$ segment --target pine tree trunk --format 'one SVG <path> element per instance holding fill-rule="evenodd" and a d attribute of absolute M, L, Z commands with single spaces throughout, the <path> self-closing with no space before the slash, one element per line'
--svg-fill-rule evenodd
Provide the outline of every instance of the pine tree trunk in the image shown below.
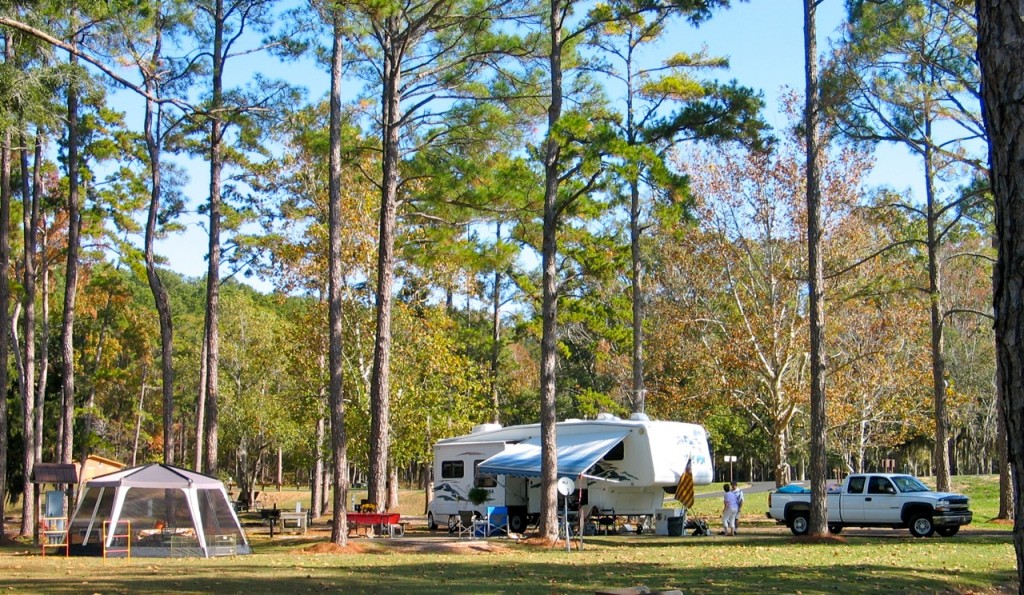
<path fill-rule="evenodd" d="M 383 136 L 382 191 L 379 224 L 379 241 L 377 271 L 377 293 L 376 332 L 370 401 L 371 413 L 370 454 L 368 486 L 368 498 L 379 506 L 386 505 L 390 438 L 390 365 L 392 341 L 391 327 L 393 296 L 394 265 L 395 261 L 394 248 L 398 195 L 401 84 L 400 57 L 395 48 L 385 49 L 383 76 L 384 86 L 382 101 L 384 129 Z M 395 43 L 393 30 L 397 24 L 389 18 L 385 28 Z"/>
<path fill-rule="evenodd" d="M 77 86 L 71 83 L 68 88 L 67 108 L 68 122 L 67 171 L 69 187 L 67 203 L 68 235 L 61 343 L 63 384 L 62 389 L 63 396 L 60 449 L 60 462 L 70 464 L 73 458 L 74 419 L 75 405 L 74 338 L 75 304 L 78 280 L 78 255 L 80 244 L 79 149 L 79 129 L 78 122 L 79 98 Z M 73 54 L 70 61 L 73 68 L 77 67 L 78 60 Z"/>
<path fill-rule="evenodd" d="M 499 364 L 501 349 L 501 320 L 500 316 L 501 296 L 500 286 L 501 282 L 501 271 L 495 271 L 494 275 L 492 295 L 492 321 L 491 354 L 490 368 L 492 423 L 500 423 L 499 382 Z M 501 238 L 501 222 L 497 222 L 496 227 L 496 244 Z"/>
<path fill-rule="evenodd" d="M 43 433 L 44 414 L 50 367 L 49 354 L 49 349 L 44 347 L 50 344 L 51 330 L 51 320 L 50 301 L 51 293 L 50 270 L 50 263 L 46 256 L 48 249 L 47 235 L 44 233 L 40 235 L 40 250 L 41 260 L 40 283 L 43 292 L 40 297 L 41 311 L 40 331 L 41 335 L 39 340 L 40 352 L 36 390 L 34 446 L 36 461 L 42 461 L 44 431 Z M 34 177 L 34 201 L 39 203 L 39 190 L 42 185 L 40 167 L 36 166 Z M 37 146 L 36 158 L 38 164 L 42 158 Z M 40 227 L 44 227 L 44 217 L 39 217 Z"/>
<path fill-rule="evenodd" d="M 194 465 L 197 472 L 204 472 L 203 462 L 205 457 L 205 442 L 204 438 L 205 426 L 206 396 L 207 384 L 206 380 L 207 374 L 207 347 L 208 343 L 204 330 L 204 336 L 201 347 L 199 377 L 199 388 L 196 402 L 195 425 Z"/>
<path fill-rule="evenodd" d="M 399 479 L 397 470 L 393 466 L 389 469 L 388 476 L 388 483 L 387 510 L 393 511 L 398 509 L 399 501 Z"/>
<path fill-rule="evenodd" d="M 329 403 L 331 430 L 333 502 L 333 513 L 331 525 L 331 541 L 342 546 L 347 545 L 347 522 L 346 503 L 349 487 L 343 384 L 343 303 L 342 240 L 344 232 L 344 220 L 342 210 L 342 165 L 341 161 L 342 125 L 341 105 L 343 65 L 343 13 L 338 9 L 333 12 L 333 33 L 330 102 L 329 203 L 329 285 L 328 289 L 329 313 Z"/>
<path fill-rule="evenodd" d="M 934 181 L 934 152 L 930 143 L 926 143 L 924 159 L 927 209 L 927 237 L 932 367 L 934 414 L 935 424 L 935 443 L 933 452 L 937 490 L 946 492 L 951 491 L 949 451 L 949 425 L 946 401 L 946 393 L 941 273 L 939 267 L 939 216 L 936 211 Z M 931 116 L 925 123 L 925 136 L 931 138 Z"/>
<path fill-rule="evenodd" d="M 26 479 L 32 477 L 35 460 L 35 433 L 36 337 L 35 333 L 36 319 L 35 311 L 36 279 L 35 259 L 37 253 L 38 205 L 39 187 L 30 188 L 30 183 L 34 178 L 30 176 L 27 143 L 23 134 L 21 144 L 22 202 L 23 206 L 24 308 L 23 330 L 24 338 L 24 372 L 21 382 L 23 449 L 23 467 Z M 35 505 L 35 484 L 26 480 L 22 494 L 22 522 L 20 532 L 24 537 L 34 532 Z M 38 175 L 41 152 L 40 140 L 37 135 L 35 145 L 35 168 Z"/>
<path fill-rule="evenodd" d="M 540 410 L 542 460 L 541 469 L 540 534 L 551 542 L 558 537 L 556 480 L 557 464 L 556 425 L 557 309 L 558 295 L 557 264 L 557 202 L 559 186 L 560 146 L 554 135 L 562 112 L 562 54 L 563 0 L 551 0 L 549 18 L 550 47 L 549 64 L 551 80 L 551 101 L 548 111 L 548 127 L 544 159 L 545 183 L 542 242 L 543 294 L 542 301 L 542 332 L 540 378 L 541 403 Z"/>
<path fill-rule="evenodd" d="M 810 535 L 824 535 L 827 530 L 826 501 L 827 461 L 827 429 L 825 383 L 826 366 L 825 357 L 824 278 L 823 272 L 821 215 L 818 132 L 820 122 L 818 68 L 818 59 L 816 47 L 816 7 L 818 0 L 804 0 L 805 28 L 805 118 L 807 189 L 807 214 L 810 350 L 810 420 L 811 424 L 810 453 L 811 506 L 809 531 Z"/>
<path fill-rule="evenodd" d="M 319 417 L 316 423 L 314 457 L 314 464 L 311 476 L 311 510 L 314 518 L 322 516 L 324 512 L 323 505 L 325 489 L 324 482 L 324 451 L 323 446 L 326 435 L 326 425 L 324 417 Z"/>
<path fill-rule="evenodd" d="M 161 361 L 164 464 L 174 464 L 175 450 L 173 425 L 174 405 L 173 328 L 169 296 L 158 274 L 155 256 L 155 241 L 162 198 L 160 108 L 154 101 L 147 99 L 144 121 L 145 140 L 149 158 L 151 193 L 144 240 L 144 255 L 147 279 L 157 309 L 161 341 Z M 154 47 L 150 60 L 150 64 L 159 64 L 162 57 L 162 21 L 159 2 L 157 7 Z M 155 94 L 160 92 L 155 80 L 147 74 L 144 82 L 148 92 Z"/>
<path fill-rule="evenodd" d="M 10 329 L 10 321 L 8 305 L 10 290 L 7 272 L 10 258 L 10 231 L 11 173 L 11 139 L 10 132 L 5 132 L 0 143 L 0 388 L 2 392 L 0 396 L 0 525 L 3 525 L 2 520 L 7 501 L 8 433 L 8 407 L 7 402 L 9 345 L 8 336 Z M 11 51 L 7 48 L 4 62 L 10 62 Z M 0 537 L 5 537 L 5 529 L 0 526 Z M 25 476 L 24 481 L 29 484 L 30 478 Z M 9 40 L 5 45 L 10 48 Z"/>
<path fill-rule="evenodd" d="M 996 386 L 995 395 L 997 414 L 997 436 L 998 456 L 997 460 L 999 480 L 999 510 L 996 518 L 1004 520 L 1014 519 L 1014 510 L 1013 506 L 1014 498 L 1009 461 L 1008 435 L 1006 426 L 1005 411 L 1003 404 L 1002 374 L 1000 367 L 1000 360 L 996 358 Z"/>
<path fill-rule="evenodd" d="M 50 369 L 50 350 L 41 346 L 39 356 L 39 375 L 36 385 L 36 429 L 34 436 L 36 440 L 35 447 L 37 461 L 43 461 L 43 416 L 46 405 L 46 392 Z M 46 233 L 41 233 L 39 245 L 40 260 L 42 268 L 39 281 L 42 288 L 42 295 L 38 297 L 42 310 L 41 314 L 39 346 L 50 345 L 50 264 L 46 257 L 48 245 L 46 238 Z M 33 200 L 38 206 L 42 178 L 39 165 L 41 158 L 38 143 L 36 149 L 36 162 L 33 192 L 34 196 Z M 43 227 L 43 216 L 35 218 Z"/>
<path fill-rule="evenodd" d="M 994 273 L 994 305 L 998 366 L 1003 397 L 1001 403 L 1007 430 L 1010 464 L 1016 497 L 1013 532 L 1018 574 L 1018 589 L 1024 594 L 1024 499 L 1024 415 L 1024 348 L 1021 343 L 1024 332 L 1024 5 L 1015 0 L 978 0 L 976 4 L 979 36 L 978 51 L 982 71 L 983 113 L 990 141 L 991 180 L 995 199 L 995 220 L 998 255 Z"/>
<path fill-rule="evenodd" d="M 215 476 L 218 469 L 219 331 L 219 284 L 222 173 L 223 167 L 223 123 L 219 114 L 214 114 L 210 122 L 210 172 L 209 223 L 209 241 L 206 308 L 206 382 L 204 472 Z M 212 92 L 211 103 L 214 111 L 223 106 L 224 42 L 225 16 L 223 0 L 216 0 L 213 54 Z"/>
<path fill-rule="evenodd" d="M 632 181 L 630 185 L 631 201 L 630 216 L 632 292 L 632 371 L 633 411 L 644 413 L 646 405 L 646 392 L 644 378 L 643 326 L 644 318 L 644 300 L 643 277 L 640 242 L 641 238 L 640 217 L 640 194 L 638 182 Z"/>

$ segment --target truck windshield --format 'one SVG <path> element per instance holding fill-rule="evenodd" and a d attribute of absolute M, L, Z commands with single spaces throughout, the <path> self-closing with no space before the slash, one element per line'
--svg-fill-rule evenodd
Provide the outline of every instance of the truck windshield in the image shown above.
<path fill-rule="evenodd" d="M 928 487 L 921 483 L 917 478 L 910 476 L 894 476 L 892 479 L 901 493 L 917 492 L 925 492 L 930 491 Z"/>

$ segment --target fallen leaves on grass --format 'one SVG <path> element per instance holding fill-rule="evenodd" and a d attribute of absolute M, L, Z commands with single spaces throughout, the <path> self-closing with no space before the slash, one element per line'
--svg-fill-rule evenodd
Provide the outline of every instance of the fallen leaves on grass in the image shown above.
<path fill-rule="evenodd" d="M 791 538 L 793 542 L 804 544 L 838 544 L 847 543 L 847 539 L 844 536 L 828 534 L 830 535 L 813 536 L 811 535 L 795 536 Z"/>
<path fill-rule="evenodd" d="M 519 542 L 528 546 L 539 547 L 552 547 L 558 543 L 564 543 L 564 540 L 550 540 L 545 537 L 537 535 L 529 536 Z"/>

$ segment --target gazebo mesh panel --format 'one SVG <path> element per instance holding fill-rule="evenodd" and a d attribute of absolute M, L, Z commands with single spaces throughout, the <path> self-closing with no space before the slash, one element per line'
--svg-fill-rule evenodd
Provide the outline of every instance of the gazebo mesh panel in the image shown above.
<path fill-rule="evenodd" d="M 233 516 L 232 512 L 222 494 L 213 490 L 198 491 L 197 496 L 200 514 L 208 548 L 227 547 L 232 547 L 243 542 L 243 538 L 240 529 Z"/>
<path fill-rule="evenodd" d="M 84 513 L 75 517 L 71 525 L 70 543 L 76 545 L 87 543 L 99 546 L 102 535 L 103 528 L 102 524 L 103 520 L 109 518 L 112 512 L 116 491 L 112 488 L 105 488 L 101 493 L 101 489 L 91 489 L 86 491 L 80 509 Z M 90 531 L 89 525 L 92 512 L 101 498 L 95 521 Z"/>

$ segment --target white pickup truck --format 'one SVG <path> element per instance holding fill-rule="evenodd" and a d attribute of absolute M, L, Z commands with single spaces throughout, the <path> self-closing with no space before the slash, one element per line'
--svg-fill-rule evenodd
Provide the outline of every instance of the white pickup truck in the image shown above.
<path fill-rule="evenodd" d="M 950 493 L 940 493 L 932 491 L 913 476 L 900 474 L 852 474 L 840 485 L 830 489 L 827 495 L 827 522 L 830 533 L 839 533 L 846 526 L 908 528 L 914 537 L 927 537 L 936 532 L 945 537 L 954 536 L 962 526 L 971 523 L 973 515 L 968 507 L 969 501 L 965 495 Z M 808 532 L 810 504 L 810 490 L 794 486 L 786 486 L 770 493 L 768 517 L 785 524 L 798 536 Z"/>

